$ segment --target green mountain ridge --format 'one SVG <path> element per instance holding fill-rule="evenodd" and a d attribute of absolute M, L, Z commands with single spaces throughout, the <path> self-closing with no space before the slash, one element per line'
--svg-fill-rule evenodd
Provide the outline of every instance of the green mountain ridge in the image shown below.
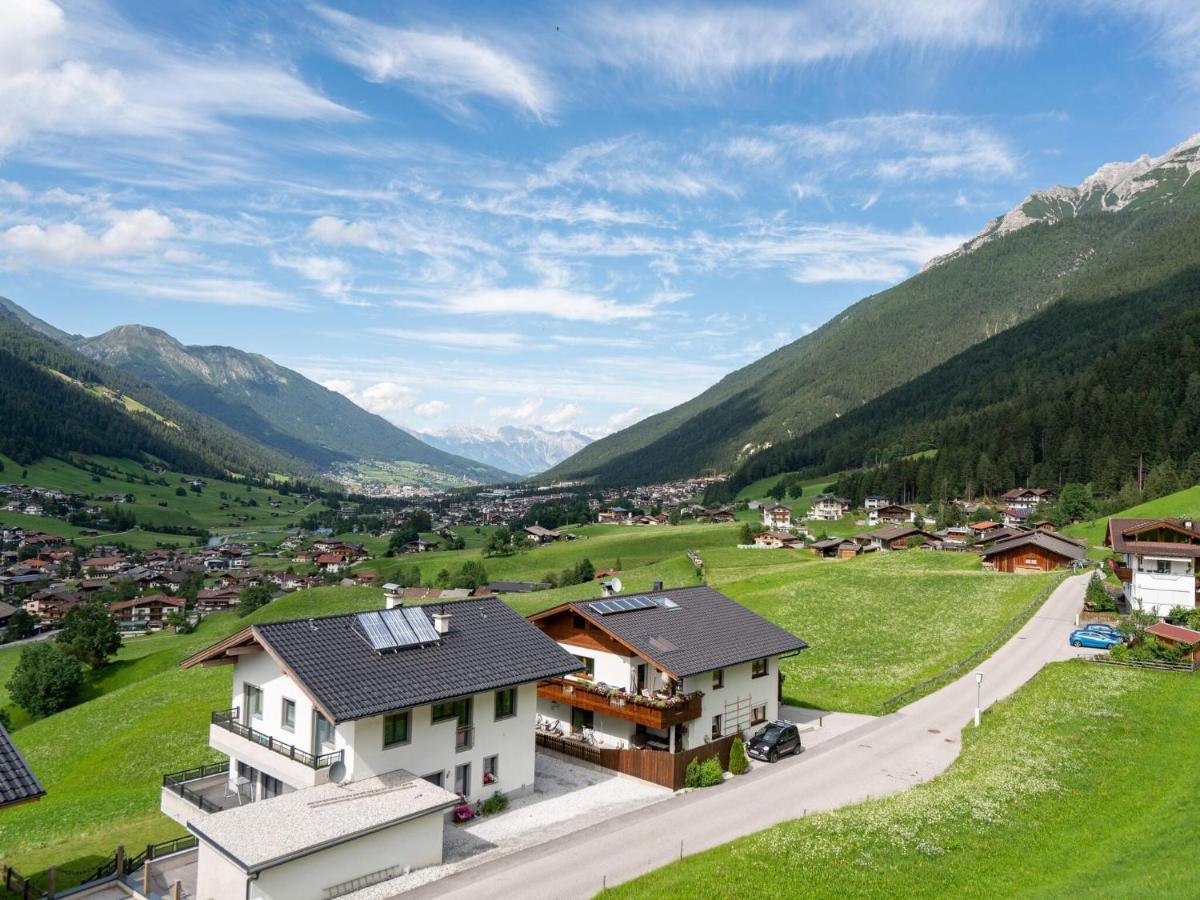
<path fill-rule="evenodd" d="M 411 461 L 479 481 L 510 481 L 514 476 L 483 464 L 433 448 L 376 415 L 365 411 L 346 398 L 263 356 L 224 346 L 186 346 L 164 331 L 140 325 L 121 325 L 95 337 L 78 339 L 73 346 L 85 355 L 139 377 L 170 396 L 258 442 L 323 469 L 337 463 L 369 459 Z"/>
<path fill-rule="evenodd" d="M 312 467 L 298 459 L 257 444 L 220 423 L 176 401 L 136 377 L 83 356 L 23 322 L 20 317 L 0 314 L 0 452 L 26 464 L 43 457 L 81 453 L 159 461 L 175 469 L 201 475 L 250 475 L 265 479 L 272 473 L 312 474 Z"/>
<path fill-rule="evenodd" d="M 731 374 L 694 399 L 593 443 L 543 475 L 542 479 L 590 478 L 609 483 L 647 482 L 717 470 L 731 470 L 772 446 L 797 440 L 1038 314 L 1065 297 L 1093 293 L 1117 258 L 1134 267 L 1127 275 L 1136 282 L 1140 271 L 1168 252 L 1166 236 L 1182 221 L 1192 222 L 1200 208 L 1200 180 L 1190 176 L 1200 169 L 1200 135 L 1158 158 L 1105 166 L 1078 188 L 1058 188 L 1030 196 L 1018 209 L 990 224 L 979 236 L 899 285 L 858 302 L 812 333 Z"/>

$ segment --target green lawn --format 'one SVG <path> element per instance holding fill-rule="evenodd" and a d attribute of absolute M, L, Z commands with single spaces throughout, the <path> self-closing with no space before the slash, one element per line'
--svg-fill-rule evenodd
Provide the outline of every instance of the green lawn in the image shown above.
<path fill-rule="evenodd" d="M 801 636 L 811 647 L 783 663 L 787 701 L 817 708 L 878 714 L 881 702 L 940 672 L 981 647 L 1060 576 L 1054 574 L 1015 576 L 986 572 L 975 555 L 926 551 L 906 551 L 787 567 L 746 578 L 738 569 L 710 571 L 710 583 L 756 612 Z M 742 551 L 748 555 L 766 551 Z"/>
<path fill-rule="evenodd" d="M 132 460 L 101 457 L 80 457 L 80 461 L 104 465 L 111 474 L 99 476 L 66 460 L 46 458 L 26 467 L 0 454 L 0 481 L 19 482 L 81 495 L 132 494 L 136 501 L 127 506 L 148 529 L 156 525 L 187 526 L 219 531 L 238 531 L 259 528 L 284 528 L 292 525 L 311 510 L 302 498 L 281 495 L 276 491 L 218 479 L 204 479 L 209 483 L 197 494 L 183 483 L 192 476 L 170 471 L 157 473 Z M 10 513 L 0 513 L 0 522 L 26 525 L 70 537 L 80 531 L 59 520 L 37 517 L 31 523 Z M 194 539 L 176 535 L 161 535 L 150 541 L 123 535 L 120 540 L 140 546 L 153 546 L 159 541 L 188 544 Z M 176 489 L 185 487 L 185 496 L 177 496 Z M 161 478 L 167 485 L 152 483 Z M 272 508 L 271 501 L 281 505 Z"/>
<path fill-rule="evenodd" d="M 1200 486 L 1195 486 L 1185 490 L 1152 500 L 1116 514 L 1120 517 L 1169 517 L 1192 516 L 1200 519 Z M 1086 540 L 1093 549 L 1100 548 L 1103 556 L 1103 543 L 1106 533 L 1108 518 L 1104 517 L 1099 519 L 1073 525 L 1063 529 L 1067 535 Z"/>
<path fill-rule="evenodd" d="M 620 897 L 714 897 L 791 894 L 802 884 L 804 895 L 822 897 L 1183 897 L 1200 895 L 1200 878 L 1194 862 L 1195 811 L 1191 798 L 1200 787 L 1200 769 L 1185 762 L 1195 757 L 1194 723 L 1200 715 L 1200 680 L 1171 674 L 1117 670 L 1076 662 L 1052 664 L 1023 689 L 985 714 L 982 730 L 966 729 L 962 755 L 943 776 L 902 794 L 786 823 L 675 863 L 609 892 Z"/>
<path fill-rule="evenodd" d="M 813 647 L 785 663 L 787 697 L 794 702 L 829 708 L 875 712 L 880 701 L 939 671 L 983 644 L 1048 581 L 1044 576 L 1012 577 L 981 572 L 974 556 L 925 552 L 879 554 L 848 561 L 822 561 L 800 551 L 737 550 L 737 526 L 696 525 L 673 528 L 584 527 L 581 539 L 537 548 L 511 557 L 484 560 L 491 577 L 530 581 L 589 557 L 598 568 L 611 567 L 620 557 L 624 585 L 630 590 L 648 590 L 655 579 L 670 587 L 696 583 L 697 576 L 685 550 L 696 549 L 703 555 L 706 578 L 718 588 L 805 638 Z M 378 588 L 324 587 L 287 594 L 244 621 L 231 612 L 209 616 L 194 635 L 163 634 L 129 639 L 116 664 L 89 679 L 87 703 L 34 723 L 18 710 L 14 711 L 14 738 L 48 787 L 47 799 L 7 811 L 0 818 L 0 846 L 7 861 L 23 872 L 107 854 L 119 840 L 132 846 L 177 835 L 179 827 L 157 813 L 161 775 L 215 758 L 207 743 L 208 713 L 229 703 L 229 669 L 179 670 L 178 661 L 250 622 L 376 609 L 383 600 Z M 600 584 L 592 583 L 505 598 L 525 615 L 566 600 L 598 596 Z M 479 556 L 478 549 L 371 561 L 367 567 L 380 569 L 417 563 L 429 574 Z M 20 649 L 0 650 L 0 679 L 6 682 Z"/>

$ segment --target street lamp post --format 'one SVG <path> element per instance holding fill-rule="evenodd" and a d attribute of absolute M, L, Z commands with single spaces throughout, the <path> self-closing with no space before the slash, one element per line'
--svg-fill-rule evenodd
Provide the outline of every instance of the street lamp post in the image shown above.
<path fill-rule="evenodd" d="M 977 699 L 974 717 L 974 724 L 976 728 L 980 727 L 981 721 L 981 687 L 983 679 L 983 672 L 976 672 L 977 694 Z"/>

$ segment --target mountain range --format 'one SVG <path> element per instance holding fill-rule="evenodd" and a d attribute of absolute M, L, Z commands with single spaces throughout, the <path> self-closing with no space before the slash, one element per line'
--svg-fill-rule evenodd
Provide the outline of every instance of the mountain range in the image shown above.
<path fill-rule="evenodd" d="M 7 298 L 0 298 L 0 320 L 9 326 L 9 336 L 35 360 L 47 341 L 54 345 L 55 372 L 65 367 L 85 374 L 82 383 L 107 388 L 139 402 L 148 396 L 147 406 L 173 421 L 182 419 L 181 410 L 188 410 L 200 433 L 210 422 L 222 437 L 240 436 L 237 471 L 269 465 L 272 471 L 315 473 L 339 463 L 369 460 L 413 462 L 474 483 L 512 481 L 514 474 L 432 447 L 390 422 L 355 405 L 348 399 L 259 354 L 218 346 L 186 346 L 165 332 L 141 325 L 121 325 L 93 338 L 70 334 L 37 318 Z M 175 434 L 176 441 L 191 445 L 197 435 Z M 60 449 L 97 452 L 66 446 L 70 440 L 55 445 Z M 207 461 L 208 468 L 225 465 L 214 458 Z M 16 370 L 0 374 L 0 383 Z"/>
<path fill-rule="evenodd" d="M 762 453 L 775 472 L 783 459 L 813 461 L 810 454 L 793 455 L 816 430 L 836 422 L 1047 311 L 1066 298 L 1080 305 L 1095 301 L 1090 314 L 1104 319 L 1105 301 L 1163 284 L 1200 264 L 1200 179 L 1191 178 L 1200 167 L 1200 134 L 1158 157 L 1103 166 L 1075 188 L 1057 187 L 1033 194 L 955 251 L 930 262 L 919 274 L 887 290 L 863 299 L 810 334 L 729 375 L 696 398 L 593 443 L 542 475 L 543 479 L 586 477 L 609 483 L 648 482 L 709 471 L 752 470 L 769 475 L 753 459 Z M 992 371 L 999 384 L 1023 381 L 1020 369 Z M 960 414 L 973 400 L 956 393 Z M 858 435 L 870 447 L 881 447 L 872 435 Z M 876 424 L 888 421 L 884 411 L 875 408 Z M 1046 351 L 1055 360 L 1052 340 Z M 788 452 L 766 453 L 781 446 Z"/>
<path fill-rule="evenodd" d="M 496 429 L 462 426 L 457 426 L 438 432 L 416 432 L 416 436 L 433 447 L 487 464 L 499 469 L 525 476 L 535 475 L 556 465 L 592 442 L 592 438 L 580 432 L 571 430 L 550 430 L 535 426 L 502 426 Z"/>

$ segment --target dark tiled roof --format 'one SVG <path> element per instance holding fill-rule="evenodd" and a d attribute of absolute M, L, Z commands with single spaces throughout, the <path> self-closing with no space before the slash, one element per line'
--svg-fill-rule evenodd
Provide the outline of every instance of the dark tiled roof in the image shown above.
<path fill-rule="evenodd" d="M 984 558 L 1025 546 L 1035 546 L 1068 559 L 1075 560 L 1083 559 L 1086 554 L 1085 548 L 1078 543 L 1055 534 L 1039 531 L 1032 531 L 1009 540 L 1004 540 L 997 543 L 983 553 Z"/>
<path fill-rule="evenodd" d="M 574 609 L 655 664 L 679 678 L 768 656 L 802 650 L 808 646 L 806 642 L 710 587 L 702 585 L 636 595 L 651 597 L 667 597 L 678 605 L 677 609 L 652 608 L 602 615 L 591 609 L 589 600 L 570 604 Z"/>
<path fill-rule="evenodd" d="M 354 614 L 254 625 L 254 634 L 277 656 L 338 722 L 361 718 L 577 671 L 580 662 L 496 597 L 445 603 L 445 610 L 451 614 L 450 629 L 437 645 L 408 648 L 380 654 L 372 649 Z"/>
<path fill-rule="evenodd" d="M 1184 520 L 1171 518 L 1158 519 L 1148 518 L 1110 518 L 1105 543 L 1111 546 L 1114 551 L 1120 553 L 1153 554 L 1181 558 L 1185 557 L 1200 558 L 1200 543 L 1174 542 L 1141 540 L 1138 535 L 1131 532 L 1144 532 L 1148 526 L 1161 525 L 1197 539 L 1193 520 L 1193 527 L 1189 528 L 1184 524 Z"/>
<path fill-rule="evenodd" d="M 0 807 L 38 798 L 45 794 L 45 790 L 13 743 L 6 730 L 0 724 Z"/>
<path fill-rule="evenodd" d="M 935 536 L 913 525 L 889 525 L 872 532 L 864 532 L 855 536 L 858 539 L 892 541 L 912 536 L 919 536 L 929 539 L 935 539 Z"/>

